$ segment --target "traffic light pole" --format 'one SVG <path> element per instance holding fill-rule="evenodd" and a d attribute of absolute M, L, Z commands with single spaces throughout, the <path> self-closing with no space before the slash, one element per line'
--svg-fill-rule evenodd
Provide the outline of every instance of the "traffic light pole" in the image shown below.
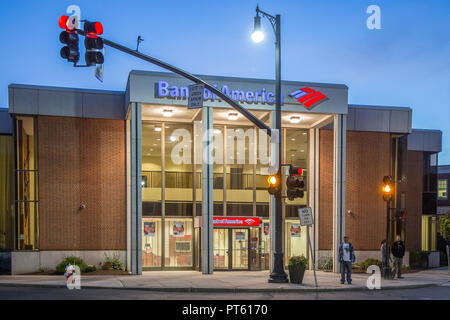
<path fill-rule="evenodd" d="M 389 239 L 390 229 L 390 200 L 389 200 L 387 201 L 386 202 L 386 255 L 385 259 L 386 259 L 384 267 L 384 279 L 389 279 L 390 277 L 391 272 L 390 263 L 390 243 Z"/>

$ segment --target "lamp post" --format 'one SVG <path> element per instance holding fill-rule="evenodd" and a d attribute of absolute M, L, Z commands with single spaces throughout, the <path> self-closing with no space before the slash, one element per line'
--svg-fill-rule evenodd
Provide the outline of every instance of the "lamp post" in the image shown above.
<path fill-rule="evenodd" d="M 278 140 L 278 168 L 277 173 L 278 177 L 281 177 L 281 161 L 282 157 L 281 132 L 281 54 L 280 31 L 280 15 L 273 16 L 261 10 L 257 5 L 254 21 L 254 30 L 252 34 L 252 38 L 254 42 L 259 42 L 263 40 L 264 34 L 261 29 L 261 19 L 260 14 L 268 19 L 272 26 L 275 33 L 276 40 L 275 43 L 276 48 L 275 55 L 275 72 L 276 76 L 275 91 L 276 98 L 275 111 L 275 129 L 279 131 Z M 283 226 L 282 221 L 282 210 L 281 193 L 275 194 L 275 207 L 274 228 L 275 246 L 273 249 L 273 259 L 272 270 L 268 281 L 276 283 L 284 283 L 288 281 L 287 276 L 284 270 L 284 257 L 282 241 L 282 230 Z"/>

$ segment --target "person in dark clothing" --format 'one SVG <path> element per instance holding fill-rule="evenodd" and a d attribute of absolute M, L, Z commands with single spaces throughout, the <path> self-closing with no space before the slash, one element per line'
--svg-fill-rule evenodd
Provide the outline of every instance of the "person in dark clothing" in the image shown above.
<path fill-rule="evenodd" d="M 402 265 L 403 259 L 405 252 L 405 247 L 404 243 L 401 239 L 400 235 L 397 235 L 396 240 L 392 245 L 392 254 L 394 257 L 394 271 L 393 275 L 394 277 L 397 272 L 397 275 L 398 279 L 402 279 L 401 272 Z"/>
<path fill-rule="evenodd" d="M 388 248 L 386 242 L 386 240 L 382 240 L 380 249 L 382 260 L 382 269 L 381 271 L 384 276 L 385 269 L 388 268 L 390 269 L 390 262 L 392 261 L 390 256 L 388 256 Z"/>

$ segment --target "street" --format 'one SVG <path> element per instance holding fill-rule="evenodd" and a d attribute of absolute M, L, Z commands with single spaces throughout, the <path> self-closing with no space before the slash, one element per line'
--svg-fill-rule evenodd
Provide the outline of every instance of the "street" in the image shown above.
<path fill-rule="evenodd" d="M 446 285 L 412 289 L 365 291 L 340 292 L 300 293 L 204 293 L 182 292 L 178 293 L 140 290 L 118 289 L 91 289 L 71 290 L 64 288 L 56 288 L 0 286 L 0 300 L 30 300 L 76 300 L 78 299 L 89 300 L 182 300 L 186 299 L 193 300 L 307 300 L 340 300 L 338 299 L 353 300 L 440 300 L 438 299 L 450 300 L 450 287 L 447 283 Z"/>

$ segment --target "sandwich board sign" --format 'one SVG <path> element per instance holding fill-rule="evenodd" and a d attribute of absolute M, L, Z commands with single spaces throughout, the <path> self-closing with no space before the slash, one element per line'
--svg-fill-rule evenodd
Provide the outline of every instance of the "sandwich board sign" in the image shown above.
<path fill-rule="evenodd" d="M 202 84 L 194 84 L 189 86 L 189 88 L 188 109 L 193 109 L 202 108 L 203 106 L 204 85 Z"/>
<path fill-rule="evenodd" d="M 299 208 L 298 211 L 301 226 L 309 226 L 313 224 L 312 210 L 311 207 L 306 207 L 302 208 Z"/>

